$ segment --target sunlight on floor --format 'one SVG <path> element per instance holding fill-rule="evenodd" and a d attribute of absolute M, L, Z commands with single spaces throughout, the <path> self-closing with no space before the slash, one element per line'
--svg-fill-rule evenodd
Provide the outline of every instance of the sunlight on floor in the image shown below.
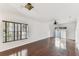
<path fill-rule="evenodd" d="M 27 49 L 26 49 L 19 51 L 8 56 L 27 56 L 28 54 L 27 53 Z"/>

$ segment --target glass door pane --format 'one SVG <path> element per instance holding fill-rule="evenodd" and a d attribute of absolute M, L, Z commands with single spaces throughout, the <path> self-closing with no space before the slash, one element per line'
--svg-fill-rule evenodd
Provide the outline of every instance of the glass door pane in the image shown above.
<path fill-rule="evenodd" d="M 18 29 L 18 24 L 15 23 L 15 40 L 18 40 L 18 31 L 17 33 Z"/>
<path fill-rule="evenodd" d="M 67 30 L 63 29 L 61 31 L 61 48 L 66 49 L 66 31 Z"/>
<path fill-rule="evenodd" d="M 25 39 L 26 39 L 27 36 L 25 35 L 27 35 L 26 32 L 27 29 L 25 24 L 22 24 L 22 38 Z"/>
<path fill-rule="evenodd" d="M 14 24 L 12 23 L 7 23 L 7 41 L 13 41 L 14 39 Z"/>
<path fill-rule="evenodd" d="M 25 25 L 25 37 L 27 40 L 27 32 L 28 30 L 27 25 Z"/>
<path fill-rule="evenodd" d="M 20 24 L 18 24 L 18 40 L 20 40 L 20 33 L 21 35 L 20 30 Z"/>
<path fill-rule="evenodd" d="M 5 35 L 6 37 L 5 28 L 5 22 L 3 22 L 3 42 L 5 42 Z"/>

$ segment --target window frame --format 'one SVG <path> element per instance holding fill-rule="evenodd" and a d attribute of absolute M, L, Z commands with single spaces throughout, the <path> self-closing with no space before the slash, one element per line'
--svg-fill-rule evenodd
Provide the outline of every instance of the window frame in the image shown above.
<path fill-rule="evenodd" d="M 4 23 L 3 28 L 4 26 L 3 31 L 3 43 L 11 42 L 21 40 L 27 39 L 27 32 L 28 28 L 27 30 L 28 25 L 28 24 L 21 23 L 17 22 L 7 21 L 3 20 L 2 22 Z M 10 27 L 10 23 L 13 24 L 13 30 L 12 28 L 13 32 L 12 30 L 13 33 L 12 34 L 13 38 L 10 36 L 12 38 L 10 39 L 14 39 L 12 40 L 7 39 L 10 37 L 8 35 L 11 35 L 8 33 L 10 33 L 9 29 L 12 29 L 8 27 Z M 21 33 L 23 32 L 22 29 L 26 30 L 24 33 L 25 33 L 24 37 L 26 38 L 22 38 L 23 34 Z M 22 25 L 26 27 L 25 28 L 23 27 L 22 26 Z M 17 26 L 18 27 L 15 26 L 16 24 Z M 15 33 L 16 33 L 16 34 L 15 35 Z M 16 38 L 15 39 L 15 37 L 16 37 Z M 9 40 L 9 41 L 8 42 L 8 40 Z"/>

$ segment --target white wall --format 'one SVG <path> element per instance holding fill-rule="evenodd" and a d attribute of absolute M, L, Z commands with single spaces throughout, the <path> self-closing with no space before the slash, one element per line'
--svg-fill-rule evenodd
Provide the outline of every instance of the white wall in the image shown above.
<path fill-rule="evenodd" d="M 36 41 L 49 37 L 50 32 L 49 34 L 49 28 L 47 23 L 43 23 L 36 21 L 35 21 L 32 19 L 28 18 L 28 15 L 25 17 L 20 13 L 7 4 L 0 4 L 0 51 L 2 51 L 12 48 L 26 44 Z M 17 41 L 13 42 L 6 43 L 2 43 L 3 41 L 3 29 L 2 20 L 5 20 L 18 22 L 25 23 L 29 25 L 29 35 L 28 39 L 24 40 Z M 8 10 L 8 8 L 9 8 L 9 9 Z"/>
<path fill-rule="evenodd" d="M 75 40 L 75 36 L 76 28 L 76 21 L 73 21 L 68 23 L 62 24 L 59 26 L 63 26 L 67 27 L 66 33 L 67 39 L 70 39 Z"/>

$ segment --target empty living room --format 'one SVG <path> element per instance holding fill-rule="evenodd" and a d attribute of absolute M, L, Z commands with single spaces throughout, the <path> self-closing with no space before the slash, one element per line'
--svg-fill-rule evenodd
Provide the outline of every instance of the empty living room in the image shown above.
<path fill-rule="evenodd" d="M 0 3 L 0 56 L 79 56 L 79 3 Z"/>

